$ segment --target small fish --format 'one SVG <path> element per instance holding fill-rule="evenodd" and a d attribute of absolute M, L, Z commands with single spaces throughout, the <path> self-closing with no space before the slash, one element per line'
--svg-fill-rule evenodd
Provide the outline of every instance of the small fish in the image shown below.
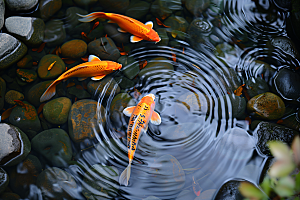
<path fill-rule="evenodd" d="M 192 184 L 193 190 L 196 196 L 199 196 L 201 192 L 202 189 L 201 188 L 199 184 L 197 184 L 199 183 L 194 180 L 194 176 L 192 177 L 193 179 L 193 183 Z"/>
<path fill-rule="evenodd" d="M 53 97 L 55 95 L 56 91 L 56 85 L 62 81 L 69 78 L 74 77 L 78 77 L 83 78 L 92 77 L 92 80 L 100 80 L 106 76 L 108 74 L 112 73 L 113 71 L 121 69 L 122 65 L 118 63 L 111 61 L 101 61 L 97 56 L 91 55 L 90 54 L 88 62 L 83 63 L 76 66 L 72 68 L 65 72 L 61 75 L 51 84 L 40 98 L 40 102 L 46 101 Z"/>
<path fill-rule="evenodd" d="M 96 28 L 99 24 L 99 20 L 98 22 L 95 22 L 95 23 L 90 31 L 90 32 Z"/>
<path fill-rule="evenodd" d="M 144 40 L 155 42 L 159 42 L 161 39 L 156 31 L 153 30 L 153 22 L 150 21 L 145 24 L 139 21 L 129 17 L 123 15 L 112 13 L 96 12 L 94 12 L 87 15 L 83 15 L 77 14 L 79 16 L 84 18 L 79 19 L 79 21 L 84 22 L 88 22 L 92 21 L 97 18 L 100 18 L 109 19 L 108 23 L 117 23 L 120 27 L 117 31 L 125 33 L 128 32 L 134 35 L 130 37 L 130 39 L 132 43 L 138 42 Z"/>
<path fill-rule="evenodd" d="M 128 152 L 129 164 L 125 170 L 122 173 L 119 179 L 119 184 L 127 186 L 130 176 L 131 170 L 131 166 L 138 142 L 141 133 L 146 132 L 148 128 L 148 125 L 149 121 L 154 124 L 158 126 L 161 122 L 161 118 L 160 115 L 156 112 L 154 111 L 155 105 L 155 95 L 151 94 L 148 94 L 141 99 L 137 105 L 138 106 L 133 106 L 125 108 L 123 112 L 126 116 L 130 116 L 129 125 L 128 124 L 127 135 L 127 144 Z"/>
<path fill-rule="evenodd" d="M 56 61 L 53 62 L 53 64 L 52 62 L 48 68 L 48 71 L 50 71 L 53 67 L 55 65 Z"/>
<path fill-rule="evenodd" d="M 27 109 L 27 108 L 26 104 L 19 100 L 14 100 L 15 104 L 20 106 L 26 109 Z"/>
<path fill-rule="evenodd" d="M 9 108 L 2 113 L 1 118 L 2 121 L 8 118 L 10 115 L 12 111 L 17 105 L 12 106 L 14 107 Z"/>
<path fill-rule="evenodd" d="M 167 26 L 161 22 L 157 17 L 156 20 L 156 21 L 158 25 L 161 25 L 167 28 L 170 28 L 170 26 Z"/>

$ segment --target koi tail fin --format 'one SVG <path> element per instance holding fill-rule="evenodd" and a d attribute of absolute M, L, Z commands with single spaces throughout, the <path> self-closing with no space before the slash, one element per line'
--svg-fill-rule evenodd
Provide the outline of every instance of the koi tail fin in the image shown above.
<path fill-rule="evenodd" d="M 40 102 L 42 102 L 46 101 L 50 99 L 55 95 L 56 91 L 56 85 L 61 81 L 54 81 L 47 89 L 40 98 Z"/>
<path fill-rule="evenodd" d="M 122 173 L 120 176 L 119 181 L 120 185 L 124 185 L 126 186 L 128 185 L 129 177 L 130 179 L 131 169 L 131 162 L 129 162 L 129 164 L 126 168 Z"/>
<path fill-rule="evenodd" d="M 81 17 L 83 18 L 79 19 L 77 19 L 81 22 L 90 22 L 96 19 L 97 18 L 101 18 L 108 19 L 107 15 L 105 14 L 107 13 L 101 12 L 95 12 L 91 13 L 87 15 L 81 15 L 77 13 L 76 14 Z"/>

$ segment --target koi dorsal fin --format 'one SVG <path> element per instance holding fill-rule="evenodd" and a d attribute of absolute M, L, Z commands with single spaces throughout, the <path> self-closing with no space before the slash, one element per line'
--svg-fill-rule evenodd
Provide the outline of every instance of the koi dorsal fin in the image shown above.
<path fill-rule="evenodd" d="M 157 125 L 161 124 L 161 118 L 159 114 L 157 112 L 153 111 L 150 121 L 152 124 Z"/>
<path fill-rule="evenodd" d="M 130 106 L 132 107 L 128 107 L 123 110 L 123 112 L 126 116 L 130 117 L 132 113 L 136 106 Z"/>
<path fill-rule="evenodd" d="M 131 36 L 130 40 L 133 44 L 134 43 L 138 42 L 144 39 L 141 38 L 133 35 L 134 36 Z"/>
<path fill-rule="evenodd" d="M 145 23 L 145 25 L 151 27 L 149 28 L 153 28 L 153 22 L 151 21 L 149 21 Z"/>
<path fill-rule="evenodd" d="M 88 59 L 88 62 L 95 61 L 101 61 L 99 57 L 98 59 L 98 57 L 94 55 L 90 55 Z"/>

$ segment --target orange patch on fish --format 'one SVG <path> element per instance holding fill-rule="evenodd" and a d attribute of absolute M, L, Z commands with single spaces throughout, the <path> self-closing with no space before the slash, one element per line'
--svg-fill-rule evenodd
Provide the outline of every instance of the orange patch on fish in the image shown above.
<path fill-rule="evenodd" d="M 90 31 L 90 32 L 96 28 L 99 24 L 99 20 L 98 22 L 95 22 L 91 30 Z"/>
<path fill-rule="evenodd" d="M 163 26 L 167 28 L 170 28 L 170 26 L 167 26 L 161 22 L 157 17 L 156 20 L 157 24 Z"/>
<path fill-rule="evenodd" d="M 245 85 L 244 83 L 243 85 L 239 86 L 235 91 L 234 89 L 234 93 L 236 96 L 240 96 L 242 94 L 243 88 Z"/>

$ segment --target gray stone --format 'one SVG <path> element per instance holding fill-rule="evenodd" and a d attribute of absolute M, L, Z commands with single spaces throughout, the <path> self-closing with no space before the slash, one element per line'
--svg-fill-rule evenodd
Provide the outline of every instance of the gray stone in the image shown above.
<path fill-rule="evenodd" d="M 0 70 L 6 69 L 8 67 L 15 63 L 23 57 L 27 52 L 27 48 L 24 44 L 14 37 L 8 34 L 4 33 L 0 33 Z"/>
<path fill-rule="evenodd" d="M 151 4 L 147 2 L 143 1 L 137 1 L 135 2 L 130 4 L 129 8 L 126 11 L 125 15 L 139 20 L 143 19 L 148 12 Z"/>
<path fill-rule="evenodd" d="M 15 11 L 28 10 L 32 9 L 36 4 L 37 6 L 38 0 L 5 0 L 8 7 L 11 11 Z"/>
<path fill-rule="evenodd" d="M 27 45 L 32 46 L 39 46 L 42 42 L 44 38 L 44 32 L 45 26 L 44 21 L 38 18 L 29 17 L 25 17 L 13 16 L 14 17 L 10 17 L 5 20 L 5 26 L 8 32 L 12 34 L 16 37 L 22 41 Z"/>
<path fill-rule="evenodd" d="M 6 171 L 2 168 L 0 168 L 0 193 L 1 193 L 5 190 L 8 185 L 9 181 L 9 177 Z"/>
<path fill-rule="evenodd" d="M 4 0 L 0 0 L 0 31 L 2 29 L 4 22 L 5 7 Z"/>
<path fill-rule="evenodd" d="M 59 20 L 51 20 L 45 24 L 45 33 L 44 40 L 42 41 L 46 42 L 46 46 L 49 47 L 54 47 L 62 44 L 64 40 L 66 37 L 66 32 L 65 30 L 63 21 Z"/>
<path fill-rule="evenodd" d="M 140 71 L 139 67 L 139 63 L 132 57 L 125 56 L 121 56 L 117 61 L 119 63 L 123 66 L 121 70 L 122 72 L 127 78 L 132 80 Z"/>
<path fill-rule="evenodd" d="M 0 76 L 0 110 L 2 110 L 4 106 L 4 102 L 5 96 L 4 96 L 6 92 L 6 83 Z M 0 120 L 1 122 L 1 117 Z"/>

